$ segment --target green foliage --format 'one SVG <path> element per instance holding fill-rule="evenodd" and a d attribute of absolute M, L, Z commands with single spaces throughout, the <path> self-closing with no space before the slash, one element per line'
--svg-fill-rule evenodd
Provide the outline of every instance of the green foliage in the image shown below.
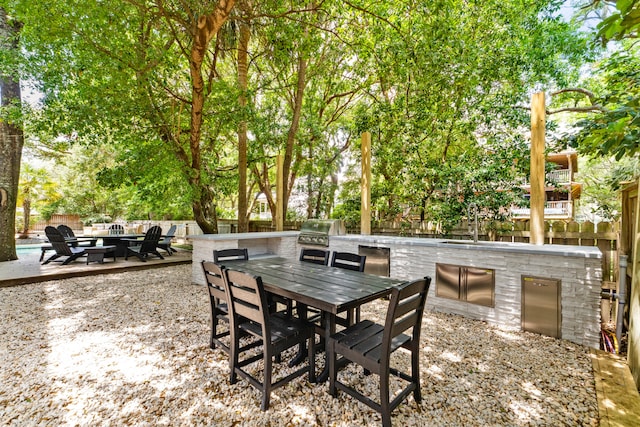
<path fill-rule="evenodd" d="M 464 215 L 468 204 L 475 201 L 490 218 L 501 218 L 505 212 L 499 208 L 522 202 L 516 178 L 522 176 L 528 154 L 518 128 L 530 125 L 528 112 L 514 108 L 516 104 L 528 103 L 529 92 L 538 86 L 562 86 L 575 81 L 577 66 L 590 56 L 586 37 L 555 16 L 559 2 L 535 2 L 526 5 L 515 2 L 490 1 L 486 2 L 433 2 L 419 6 L 410 2 L 397 2 L 390 6 L 380 4 L 374 11 L 367 9 L 379 19 L 369 18 L 354 42 L 358 49 L 358 55 L 374 73 L 367 100 L 357 108 L 354 121 L 357 132 L 368 130 L 373 134 L 373 176 L 372 196 L 375 218 L 390 219 L 411 215 L 439 222 L 444 232 Z"/>
<path fill-rule="evenodd" d="M 575 137 L 574 142 L 582 152 L 594 156 L 608 156 L 613 155 L 618 161 L 625 156 L 633 156 L 638 153 L 640 137 L 640 51 L 637 45 L 629 45 L 626 49 L 617 51 L 613 53 L 600 63 L 595 84 L 601 88 L 596 101 L 602 108 L 602 112 L 590 115 L 577 122 L 579 132 Z"/>
<path fill-rule="evenodd" d="M 623 184 L 637 180 L 640 175 L 640 158 L 636 157 L 626 157 L 620 160 L 616 160 L 610 157 L 596 158 L 591 159 L 581 168 L 580 177 L 584 184 L 584 189 L 581 199 L 581 210 L 584 215 L 597 215 L 602 218 L 613 221 L 618 220 L 622 212 L 621 201 L 619 195 Z"/>
<path fill-rule="evenodd" d="M 597 34 L 605 43 L 611 40 L 621 40 L 627 38 L 637 38 L 640 25 L 640 0 L 616 0 L 615 5 L 616 11 L 601 21 L 597 26 L 598 32 Z"/>
<path fill-rule="evenodd" d="M 499 208 L 519 199 L 512 182 L 524 167 L 521 128 L 528 125 L 528 113 L 513 106 L 527 102 L 530 91 L 573 83 L 580 65 L 590 54 L 585 38 L 557 17 L 558 1 L 507 2 L 498 0 L 421 2 L 326 1 L 310 12 L 305 2 L 259 2 L 250 13 L 235 9 L 234 19 L 242 17 L 252 27 L 246 108 L 238 106 L 237 21 L 231 20 L 205 54 L 203 74 L 210 77 L 204 87 L 203 124 L 200 135 L 193 135 L 191 72 L 186 54 L 192 41 L 193 18 L 210 10 L 215 2 L 182 2 L 179 8 L 172 3 L 118 1 L 64 1 L 0 0 L 24 21 L 24 73 L 31 72 L 44 96 L 42 110 L 31 116 L 27 126 L 34 142 L 67 163 L 64 205 L 85 215 L 186 217 L 194 204 L 211 216 L 233 213 L 238 187 L 238 124 L 247 122 L 249 139 L 248 156 L 255 187 L 272 192 L 275 158 L 293 140 L 288 180 L 306 195 L 309 216 L 357 219 L 360 203 L 356 169 L 337 197 L 339 173 L 359 158 L 359 136 L 365 130 L 373 133 L 373 201 L 378 220 L 417 215 L 448 225 L 464 214 L 467 204 L 475 201 L 494 219 L 502 215 Z M 71 144 L 85 147 L 88 159 L 67 158 Z M 299 125 L 293 125 L 296 94 L 303 93 Z"/>

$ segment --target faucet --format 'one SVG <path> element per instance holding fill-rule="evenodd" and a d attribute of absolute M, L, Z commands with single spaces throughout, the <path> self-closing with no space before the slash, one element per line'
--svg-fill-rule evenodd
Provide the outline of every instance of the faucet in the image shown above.
<path fill-rule="evenodd" d="M 468 229 L 469 235 L 470 233 L 473 237 L 474 244 L 478 242 L 478 206 L 474 203 L 470 203 L 467 209 Z M 474 215 L 473 224 L 473 229 L 471 224 L 472 218 L 471 220 L 472 211 Z"/>

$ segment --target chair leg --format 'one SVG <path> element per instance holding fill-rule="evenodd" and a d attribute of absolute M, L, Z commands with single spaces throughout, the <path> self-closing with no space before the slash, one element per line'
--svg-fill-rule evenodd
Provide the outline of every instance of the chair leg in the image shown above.
<path fill-rule="evenodd" d="M 329 367 L 329 394 L 333 396 L 333 397 L 337 397 L 337 390 L 335 385 L 337 376 L 336 365 L 337 363 L 335 350 L 335 346 L 333 341 L 329 341 L 327 344 L 327 352 Z"/>
<path fill-rule="evenodd" d="M 75 254 L 73 255 L 68 257 L 62 264 L 63 265 L 67 265 L 81 256 L 83 255 L 81 254 Z"/>
<path fill-rule="evenodd" d="M 231 332 L 230 353 L 229 359 L 230 373 L 230 384 L 235 384 L 237 380 L 237 376 L 235 368 L 238 364 L 239 353 L 238 349 L 239 345 L 239 339 L 233 331 Z"/>
<path fill-rule="evenodd" d="M 389 375 L 390 377 L 389 367 L 387 366 L 384 372 L 380 372 L 380 397 L 381 409 L 382 421 L 383 427 L 391 427 L 391 411 L 389 399 Z"/>
<path fill-rule="evenodd" d="M 270 401 L 271 386 L 272 378 L 272 372 L 273 362 L 271 354 L 267 350 L 264 353 L 264 377 L 263 384 L 262 399 L 261 410 L 264 411 L 268 410 Z"/>
<path fill-rule="evenodd" d="M 308 347 L 309 351 L 308 350 L 309 366 L 309 383 L 316 383 L 315 362 L 315 333 L 312 331 L 309 341 Z"/>
<path fill-rule="evenodd" d="M 420 372 L 419 365 L 420 367 L 419 358 L 419 347 L 417 344 L 413 344 L 411 349 L 412 355 L 411 354 L 412 372 L 412 381 L 415 385 L 415 388 L 413 392 L 414 400 L 418 403 L 422 402 L 421 401 Z"/>
<path fill-rule="evenodd" d="M 217 320 L 216 311 L 212 309 L 211 316 L 212 314 L 211 325 L 210 349 L 215 349 L 215 344 L 214 339 L 216 334 L 217 326 Z"/>
<path fill-rule="evenodd" d="M 59 255 L 55 254 L 50 257 L 43 263 L 41 264 L 43 265 L 47 264 L 52 261 L 60 257 Z"/>

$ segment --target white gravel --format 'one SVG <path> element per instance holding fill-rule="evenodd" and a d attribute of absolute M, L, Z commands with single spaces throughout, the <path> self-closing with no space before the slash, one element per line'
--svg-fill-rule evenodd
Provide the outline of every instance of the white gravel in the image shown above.
<path fill-rule="evenodd" d="M 380 415 L 341 392 L 335 400 L 327 393 L 328 384 L 308 384 L 305 376 L 273 392 L 269 412 L 260 412 L 260 394 L 243 380 L 232 386 L 228 381 L 228 360 L 225 352 L 209 349 L 209 312 L 206 288 L 191 284 L 191 265 L 182 265 L 135 272 L 69 279 L 0 289 L 0 425 L 19 426 L 43 425 L 52 426 L 233 426 L 237 425 L 278 426 L 355 426 L 380 424 Z M 427 312 L 423 319 L 421 360 L 422 402 L 418 405 L 410 396 L 393 414 L 394 426 L 557 426 L 598 425 L 598 410 L 589 350 L 579 345 L 534 334 L 501 329 L 457 316 Z M 374 375 L 364 377 L 361 370 L 350 366 L 340 375 L 375 392 L 378 378 Z M 380 301 L 363 308 L 363 317 L 382 320 L 387 302 Z M 409 363 L 406 353 L 394 358 L 399 365 Z M 319 367 L 323 366 L 323 352 L 317 358 Z"/>

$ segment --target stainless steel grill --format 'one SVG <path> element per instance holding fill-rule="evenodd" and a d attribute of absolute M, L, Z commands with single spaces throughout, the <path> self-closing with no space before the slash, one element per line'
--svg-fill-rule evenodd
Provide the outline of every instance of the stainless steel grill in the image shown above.
<path fill-rule="evenodd" d="M 304 222 L 300 229 L 300 233 L 298 237 L 298 243 L 306 245 L 329 246 L 329 236 L 334 235 L 341 235 L 346 234 L 346 229 L 343 220 L 321 220 L 315 219 Z"/>

